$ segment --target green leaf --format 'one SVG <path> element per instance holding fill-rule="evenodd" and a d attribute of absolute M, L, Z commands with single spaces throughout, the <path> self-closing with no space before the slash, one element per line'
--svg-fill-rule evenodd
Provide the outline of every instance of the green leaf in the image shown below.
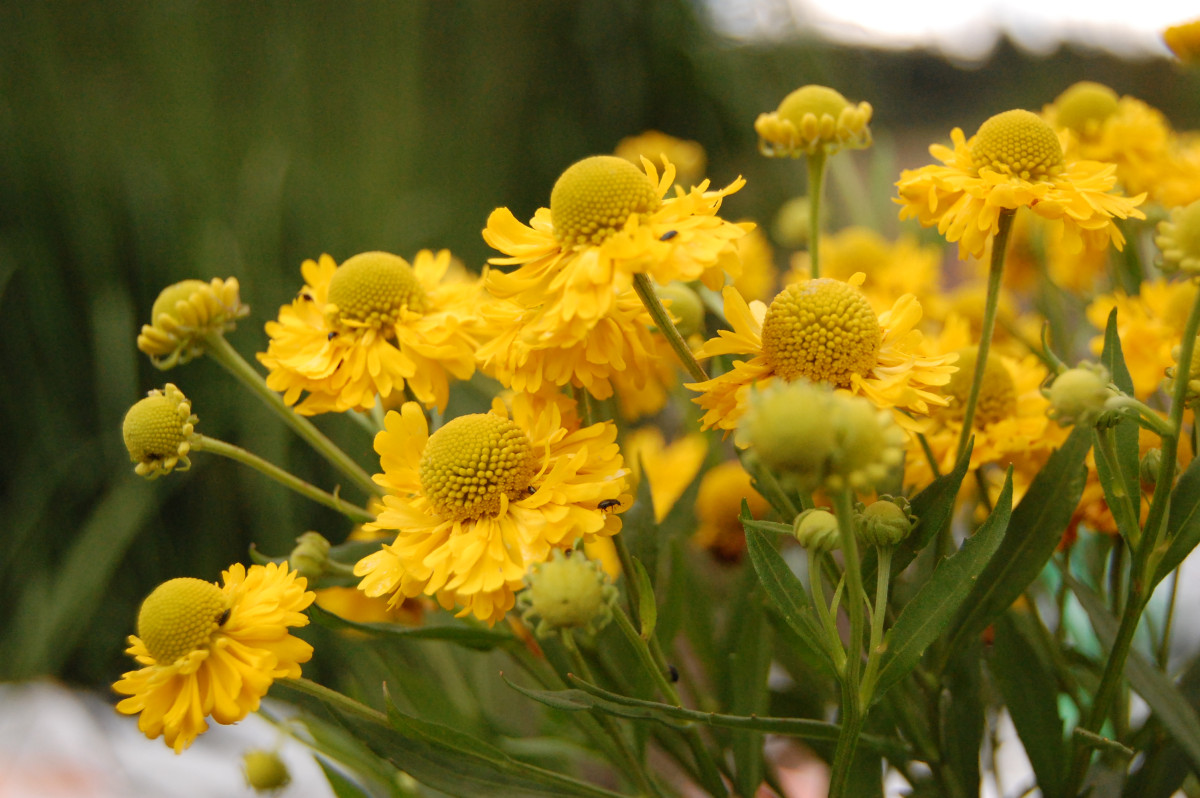
<path fill-rule="evenodd" d="M 346 629 L 362 632 L 374 637 L 415 640 L 441 640 L 479 651 L 486 651 L 516 643 L 516 638 L 509 632 L 502 629 L 490 629 L 465 625 L 452 624 L 417 627 L 408 627 L 386 623 L 362 623 L 345 619 L 314 604 L 308 608 L 308 613 L 315 622 L 332 629 Z"/>
<path fill-rule="evenodd" d="M 1129 484 L 1135 487 L 1132 499 L 1135 512 L 1140 510 L 1141 495 L 1137 488 L 1140 484 L 1140 466 L 1139 425 L 1131 419 L 1125 419 L 1116 427 L 1117 453 L 1120 468 L 1124 473 Z M 1134 395 L 1134 386 L 1124 358 L 1120 339 L 1117 330 L 1117 308 L 1113 307 L 1107 320 L 1101 361 L 1109 371 L 1113 382 L 1117 387 L 1130 396 Z"/>
<path fill-rule="evenodd" d="M 768 597 L 785 621 L 809 646 L 812 650 L 820 653 L 832 672 L 834 666 L 826 650 L 823 633 L 815 617 L 803 585 L 783 560 L 770 541 L 762 532 L 755 529 L 747 529 L 746 534 L 749 557 Z"/>
<path fill-rule="evenodd" d="M 964 648 L 1015 601 L 1032 581 L 1037 578 L 1059 544 L 1062 533 L 1080 499 L 1086 476 L 1083 464 L 1091 442 L 1089 428 L 1076 427 L 1061 447 L 1051 455 L 1012 514 L 1008 532 L 996 553 L 973 587 L 957 620 L 941 663 L 943 667 L 950 653 Z"/>
<path fill-rule="evenodd" d="M 657 608 L 656 599 L 650 577 L 641 561 L 634 557 L 632 559 L 634 573 L 631 577 L 637 580 L 639 587 L 638 618 L 641 626 L 640 633 L 644 639 L 649 640 L 654 633 L 657 622 Z"/>
<path fill-rule="evenodd" d="M 362 789 L 354 782 L 344 775 L 323 757 L 318 755 L 314 757 L 324 774 L 336 798 L 371 798 L 370 794 Z"/>
<path fill-rule="evenodd" d="M 639 482 L 634 503 L 621 517 L 622 525 L 621 534 L 626 541 L 630 554 L 642 562 L 652 584 L 656 582 L 658 571 L 658 561 L 661 538 L 655 516 L 649 478 L 642 478 Z M 646 474 L 644 467 L 640 473 Z"/>
<path fill-rule="evenodd" d="M 1169 677 L 1159 670 L 1136 649 L 1130 648 L 1124 671 L 1134 690 L 1144 699 L 1161 723 L 1180 745 L 1195 771 L 1200 772 L 1200 720 L 1192 706 L 1176 687 Z M 1069 575 L 1064 575 L 1064 579 L 1085 610 L 1103 647 L 1109 651 L 1115 640 L 1119 624 L 1096 593 Z"/>
<path fill-rule="evenodd" d="M 580 689 L 547 691 L 524 688 L 504 678 L 511 687 L 534 700 L 552 707 L 569 711 L 598 710 L 619 717 L 638 720 L 651 720 L 673 728 L 682 728 L 691 723 L 701 723 L 716 727 L 746 730 L 789 736 L 816 742 L 836 742 L 841 728 L 835 724 L 808 719 L 744 716 L 705 712 L 615 694 L 575 677 L 569 677 Z M 909 747 L 899 740 L 866 734 L 860 738 L 860 744 L 887 756 L 900 759 L 912 756 Z"/>
<path fill-rule="evenodd" d="M 1180 477 L 1171 494 L 1170 513 L 1167 521 L 1166 550 L 1156 569 L 1152 585 L 1157 585 L 1179 566 L 1183 561 L 1200 543 L 1200 457 L 1192 461 Z"/>
<path fill-rule="evenodd" d="M 885 638 L 886 652 L 882 658 L 873 700 L 878 701 L 888 690 L 912 671 L 929 645 L 941 636 L 962 607 L 980 575 L 991 561 L 1005 535 L 1011 514 L 1012 483 L 1010 470 L 992 513 L 982 526 L 968 539 L 960 550 L 941 562 L 928 580 L 904 608 Z"/>
<path fill-rule="evenodd" d="M 962 650 L 956 651 L 943 675 L 943 688 L 939 696 L 939 728 L 940 747 L 946 769 L 960 784 L 964 794 L 978 794 L 980 790 L 979 760 L 985 725 L 985 715 L 983 703 L 981 641 L 973 640 Z"/>
<path fill-rule="evenodd" d="M 729 708 L 732 714 L 746 716 L 765 714 L 769 707 L 768 674 L 772 659 L 772 631 L 767 619 L 763 590 L 752 569 L 741 569 L 738 596 L 731 608 L 731 622 L 727 631 L 728 649 L 727 672 L 729 676 Z M 737 793 L 745 798 L 754 798 L 763 779 L 764 766 L 762 733 L 748 730 L 737 730 L 732 733 L 732 750 Z"/>
<path fill-rule="evenodd" d="M 1055 687 L 1057 679 L 1038 655 L 1034 646 L 1025 638 L 1012 616 L 1016 610 L 1010 610 L 995 621 L 995 640 L 987 660 L 989 670 L 1000 691 L 1032 766 L 1044 798 L 1059 798 L 1062 793 L 1066 752 L 1063 737 L 1063 722 L 1058 712 L 1058 693 Z"/>

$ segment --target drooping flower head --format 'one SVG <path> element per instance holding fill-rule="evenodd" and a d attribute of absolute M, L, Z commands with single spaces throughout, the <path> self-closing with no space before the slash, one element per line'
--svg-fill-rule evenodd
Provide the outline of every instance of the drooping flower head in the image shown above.
<path fill-rule="evenodd" d="M 248 315 L 249 307 L 241 303 L 238 280 L 232 277 L 226 280 L 214 278 L 209 283 L 199 280 L 185 280 L 167 287 L 159 295 L 151 309 L 151 324 L 143 325 L 137 339 L 138 349 L 149 356 L 153 365 L 160 369 L 165 370 L 186 362 L 202 354 L 205 349 L 205 337 L 210 334 L 222 334 L 235 328 L 236 320 Z"/>
<path fill-rule="evenodd" d="M 119 713 L 140 715 L 138 727 L 149 738 L 162 737 L 178 754 L 207 728 L 207 716 L 222 724 L 235 723 L 256 709 L 274 679 L 300 677 L 300 665 L 310 659 L 313 647 L 288 632 L 289 627 L 305 626 L 309 619 L 302 613 L 313 600 L 313 593 L 306 590 L 306 581 L 281 564 L 252 565 L 249 569 L 236 563 L 223 573 L 221 586 L 192 578 L 176 578 L 159 586 L 143 602 L 137 621 L 138 635 L 129 637 L 128 653 L 143 667 L 125 674 L 114 685 L 115 692 L 128 696 L 116 705 Z"/>
<path fill-rule="evenodd" d="M 175 385 L 167 383 L 162 390 L 151 390 L 147 397 L 134 404 L 127 412 L 123 422 L 123 438 L 132 462 L 136 463 L 135 474 L 153 479 L 161 475 L 169 473 L 182 463 L 178 470 L 187 471 L 191 465 L 189 454 L 195 442 L 194 428 L 199 418 L 191 412 L 191 403 Z"/>
<path fill-rule="evenodd" d="M 760 114 L 755 122 L 755 129 L 759 136 L 759 149 L 765 156 L 796 157 L 818 153 L 833 154 L 844 148 L 859 149 L 870 146 L 872 140 L 869 125 L 873 109 L 869 103 L 861 102 L 855 105 L 834 89 L 817 85 L 807 85 L 788 94 L 774 112 Z"/>
<path fill-rule="evenodd" d="M 461 273 L 452 273 L 450 252 L 421 250 L 411 265 L 399 256 L 377 251 L 353 256 L 339 267 L 328 254 L 301 266 L 306 283 L 292 303 L 281 307 L 278 320 L 266 323 L 269 347 L 257 357 L 269 370 L 267 386 L 284 393 L 284 401 L 304 415 L 371 409 L 377 396 L 385 398 L 406 389 L 426 407 L 446 408 L 450 378 L 468 379 L 474 371 L 474 341 L 471 302 L 479 289 Z"/>
<path fill-rule="evenodd" d="M 1095 162 L 1065 160 L 1061 140 L 1044 120 L 1029 111 L 1013 110 L 990 117 L 969 140 L 958 127 L 951 132 L 953 147 L 931 145 L 930 152 L 943 163 L 904 171 L 898 183 L 900 219 L 915 218 L 925 227 L 936 226 L 947 241 L 959 243 L 959 258 L 982 257 L 989 241 L 999 229 L 1000 212 L 1025 207 L 1053 222 L 1054 234 L 1062 238 L 1068 251 L 1105 248 L 1110 241 L 1120 250 L 1125 240 L 1113 219 L 1146 218 L 1137 208 L 1145 196 L 1127 198 L 1111 191 L 1116 183 L 1115 166 Z"/>
<path fill-rule="evenodd" d="M 931 406 L 948 403 L 934 388 L 947 382 L 955 369 L 952 356 L 926 356 L 919 354 L 921 306 L 911 294 L 898 298 L 889 311 L 877 315 L 860 289 L 865 277 L 860 273 L 845 282 L 826 277 L 792 284 L 779 293 L 768 307 L 759 302 L 748 304 L 731 286 L 724 291 L 725 314 L 733 328 L 706 342 L 696 354 L 701 357 L 726 354 L 751 356 L 749 360 L 734 360 L 732 370 L 705 382 L 687 386 L 702 394 L 693 400 L 707 411 L 701 420 L 704 428 L 734 429 L 745 411 L 752 386 L 762 389 L 774 381 L 790 382 L 799 379 L 826 383 L 841 391 L 869 398 L 878 408 L 903 410 L 918 416 L 928 416 Z M 896 420 L 910 429 L 920 424 L 903 413 Z"/>
<path fill-rule="evenodd" d="M 614 535 L 620 530 L 620 516 L 610 510 L 630 505 L 622 459 L 615 441 L 617 429 L 610 421 L 580 428 L 569 400 L 516 395 L 510 411 L 497 399 L 490 412 L 456 417 L 431 434 L 419 406 L 412 402 L 386 416 L 386 428 L 374 442 L 384 471 L 375 480 L 387 489 L 383 510 L 367 530 L 396 530 L 395 541 L 360 561 L 354 569 L 367 596 L 389 596 L 393 605 L 422 594 L 435 596 L 441 605 L 490 623 L 500 620 L 512 607 L 532 565 L 545 561 L 554 549 L 574 548 L 576 541 Z"/>
<path fill-rule="evenodd" d="M 641 169 L 617 156 L 590 156 L 568 167 L 554 184 L 549 208 L 539 208 L 529 226 L 520 223 L 507 208 L 499 208 L 490 215 L 483 234 L 487 243 L 505 255 L 489 259 L 491 264 L 520 266 L 512 272 L 489 271 L 484 283 L 494 296 L 510 299 L 525 308 L 540 308 L 560 326 L 587 325 L 609 312 L 616 297 L 630 287 L 633 274 L 645 273 L 659 283 L 700 280 L 715 290 L 724 284 L 726 273 L 736 278 L 740 268 L 735 243 L 753 225 L 728 223 L 717 215 L 723 199 L 745 185 L 741 177 L 722 190 L 709 191 L 707 179 L 687 192 L 678 187 L 675 196 L 667 196 L 674 182 L 675 167 L 665 161 L 661 177 L 651 161 L 643 159 Z"/>

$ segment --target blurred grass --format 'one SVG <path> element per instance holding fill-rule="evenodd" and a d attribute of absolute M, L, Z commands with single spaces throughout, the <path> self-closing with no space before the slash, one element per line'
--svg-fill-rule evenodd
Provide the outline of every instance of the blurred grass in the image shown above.
<path fill-rule="evenodd" d="M 147 390 L 173 380 L 192 398 L 203 433 L 238 443 L 324 487 L 336 484 L 332 472 L 210 362 L 201 360 L 161 375 L 133 347 L 136 333 L 161 287 L 181 279 L 237 276 L 253 313 L 229 339 L 249 360 L 265 343 L 262 326 L 297 290 L 302 259 L 382 249 L 410 257 L 421 247 L 448 247 L 476 270 L 490 253 L 479 234 L 491 209 L 504 204 L 524 219 L 545 201 L 563 166 L 587 154 L 610 151 L 620 138 L 653 127 L 705 144 L 716 183 L 745 173 L 750 187 L 727 202 L 730 217 L 765 219 L 784 199 L 802 190 L 802 162 L 767 161 L 755 155 L 752 119 L 800 84 L 821 81 L 875 105 L 881 159 L 839 162 L 835 183 L 849 197 L 857 180 L 880 201 L 911 142 L 888 140 L 907 128 L 921 145 L 1010 106 L 1040 107 L 1075 79 L 1095 78 L 1165 108 L 1179 126 L 1198 124 L 1171 111 L 1200 88 L 1163 61 L 1129 64 L 1075 52 L 1038 62 L 1004 49 L 985 70 L 961 71 L 928 56 L 842 50 L 812 43 L 736 48 L 713 39 L 685 0 L 491 3 L 423 0 L 391 3 L 11 3 L 0 6 L 0 376 L 0 605 L 0 679 L 49 674 L 87 685 L 105 685 L 128 666 L 121 652 L 141 599 L 156 583 L 182 574 L 213 580 L 253 542 L 270 554 L 284 553 L 306 528 L 340 541 L 349 529 L 342 520 L 235 464 L 199 456 L 192 471 L 147 484 L 134 479 L 118 433 L 124 413 Z M 371 469 L 370 439 L 346 419 L 320 419 L 317 423 Z M 852 218 L 855 207 L 842 207 L 834 224 Z"/>

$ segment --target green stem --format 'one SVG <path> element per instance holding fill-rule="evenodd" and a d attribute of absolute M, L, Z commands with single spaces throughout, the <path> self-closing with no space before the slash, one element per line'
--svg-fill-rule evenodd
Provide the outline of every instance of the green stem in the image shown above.
<path fill-rule="evenodd" d="M 374 514 L 362 508 L 345 501 L 334 495 L 320 489 L 256 455 L 238 446 L 207 436 L 199 435 L 195 449 L 226 457 L 253 468 L 290 489 L 312 500 L 339 512 L 357 522 L 367 522 L 375 520 Z"/>
<path fill-rule="evenodd" d="M 870 706 L 883 652 L 884 621 L 886 617 L 893 546 L 877 546 L 878 557 L 876 594 L 873 612 L 871 616 L 870 639 L 867 663 L 861 686 L 861 703 L 865 708 Z"/>
<path fill-rule="evenodd" d="M 1131 548 L 1136 548 L 1141 534 L 1138 514 L 1133 505 L 1133 491 L 1125 472 L 1121 467 L 1116 448 L 1116 427 L 1109 427 L 1103 430 L 1093 430 L 1093 441 L 1098 462 L 1102 462 L 1115 483 L 1112 487 L 1109 505 L 1121 536 L 1127 541 Z"/>
<path fill-rule="evenodd" d="M 706 382 L 710 377 L 696 359 L 660 300 L 648 276 L 643 273 L 634 274 L 633 287 L 659 330 L 664 336 L 675 353 L 681 364 L 695 382 Z"/>
<path fill-rule="evenodd" d="M 286 424 L 365 493 L 370 496 L 382 496 L 384 492 L 363 469 L 304 417 L 285 404 L 281 396 L 267 386 L 263 377 L 218 333 L 211 333 L 205 337 L 206 352 L 233 376 L 275 411 Z"/>
<path fill-rule="evenodd" d="M 966 404 L 956 459 L 961 457 L 966 448 L 973 428 L 978 398 L 986 368 L 987 358 L 994 331 L 1007 242 L 1016 210 L 1004 209 L 999 213 L 997 233 L 993 237 L 985 306 L 973 380 Z"/>
<path fill-rule="evenodd" d="M 865 628 L 864 606 L 867 600 L 862 583 L 861 567 L 854 528 L 853 511 L 853 496 L 849 488 L 834 492 L 833 497 L 844 561 L 847 611 L 850 619 L 850 632 L 845 666 L 841 674 L 842 694 L 841 731 L 837 742 L 830 781 L 829 798 L 843 798 L 854 754 L 866 715 L 861 700 L 861 680 L 862 656 Z"/>
<path fill-rule="evenodd" d="M 819 258 L 820 224 L 821 206 L 827 157 L 825 153 L 820 151 L 807 156 L 808 195 L 809 203 L 809 233 L 808 248 L 810 259 L 810 278 L 815 279 L 820 277 Z"/>
<path fill-rule="evenodd" d="M 1165 672 L 1169 663 L 1170 644 L 1173 626 L 1173 617 L 1176 606 L 1179 583 L 1179 570 L 1172 571 L 1172 583 L 1164 619 L 1164 624 L 1161 636 L 1158 654 L 1159 668 Z"/>
<path fill-rule="evenodd" d="M 618 758 L 617 764 L 643 795 L 663 796 L 662 792 L 646 771 L 644 764 L 631 748 L 629 743 L 611 716 L 603 713 L 593 713 L 612 744 L 612 751 Z M 589 682 L 595 681 L 590 668 L 578 647 L 571 630 L 563 628 L 560 633 L 561 639 L 571 665 Z"/>
<path fill-rule="evenodd" d="M 823 586 L 822 565 L 825 554 L 815 549 L 809 549 L 807 555 L 809 579 L 813 602 L 819 619 L 825 632 L 826 645 L 836 669 L 840 671 L 845 665 L 846 654 L 833 617 L 830 611 Z"/>

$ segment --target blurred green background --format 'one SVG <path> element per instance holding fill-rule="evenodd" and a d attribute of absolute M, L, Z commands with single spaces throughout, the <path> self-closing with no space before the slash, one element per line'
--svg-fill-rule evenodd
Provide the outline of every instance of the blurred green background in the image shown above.
<path fill-rule="evenodd" d="M 1003 44 L 985 64 L 962 69 L 929 54 L 856 50 L 809 41 L 750 45 L 716 37 L 693 5 L 683 0 L 588 2 L 199 3 L 45 3 L 28 1 L 0 5 L 0 607 L 0 680 L 46 675 L 102 689 L 129 666 L 122 653 L 142 596 L 164 579 L 187 575 L 213 580 L 253 544 L 280 555 L 308 528 L 339 542 L 349 530 L 339 518 L 234 463 L 199 455 L 192 470 L 149 483 L 134 476 L 119 434 L 124 412 L 149 389 L 173 381 L 192 399 L 203 433 L 235 442 L 327 488 L 337 482 L 331 470 L 212 363 L 202 359 L 163 374 L 135 350 L 135 337 L 160 289 L 178 279 L 237 276 L 252 313 L 228 339 L 249 359 L 266 344 L 262 326 L 300 287 L 299 263 L 327 251 L 338 259 L 379 248 L 410 257 L 421 247 L 449 248 L 475 270 L 490 254 L 479 234 L 491 209 L 506 204 L 522 220 L 545 203 L 557 174 L 580 156 L 611 151 L 619 139 L 653 127 L 705 145 L 711 178 L 721 185 L 744 173 L 749 186 L 726 203 L 724 216 L 767 220 L 783 201 L 803 190 L 803 162 L 769 161 L 756 155 L 753 119 L 801 84 L 823 83 L 874 105 L 875 149 L 837 161 L 843 186 L 856 173 L 882 209 L 899 168 L 921 165 L 927 145 L 1010 107 L 1039 108 L 1077 79 L 1097 80 L 1163 109 L 1178 129 L 1200 127 L 1200 82 L 1163 58 L 1128 63 L 1097 53 L 1064 50 L 1038 59 Z M 345 418 L 317 422 L 371 471 L 370 440 Z M 832 223 L 850 217 L 835 175 Z M 877 215 L 892 230 L 894 215 Z"/>

